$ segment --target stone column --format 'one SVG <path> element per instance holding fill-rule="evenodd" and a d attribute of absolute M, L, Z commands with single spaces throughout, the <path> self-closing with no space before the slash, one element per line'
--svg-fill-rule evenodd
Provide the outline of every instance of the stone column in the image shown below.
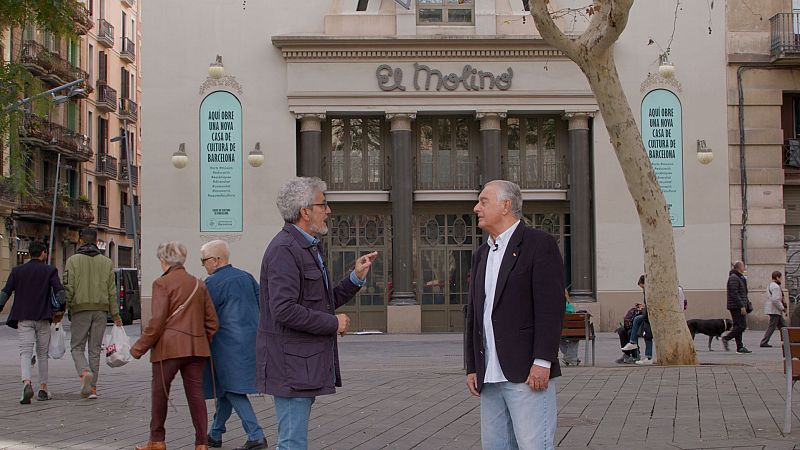
<path fill-rule="evenodd" d="M 570 180 L 569 196 L 570 202 L 571 248 L 571 296 L 573 301 L 582 302 L 595 301 L 593 293 L 593 273 L 594 251 L 592 239 L 592 199 L 593 195 L 590 144 L 589 120 L 594 114 L 587 112 L 570 112 L 563 116 L 568 119 Z"/>
<path fill-rule="evenodd" d="M 421 308 L 416 301 L 416 296 L 413 290 L 413 254 L 412 250 L 413 240 L 412 212 L 413 194 L 412 139 L 411 122 L 415 114 L 386 114 L 391 123 L 392 159 L 392 186 L 391 190 L 392 212 L 392 276 L 393 290 L 387 312 L 387 332 L 392 333 L 421 333 Z"/>
<path fill-rule="evenodd" d="M 479 112 L 475 115 L 480 121 L 480 130 L 482 146 L 481 160 L 481 185 L 485 185 L 489 181 L 502 178 L 501 153 L 501 141 L 500 120 L 506 117 L 506 113 L 486 112 Z"/>
<path fill-rule="evenodd" d="M 302 176 L 322 178 L 321 121 L 325 119 L 325 114 L 297 114 L 297 118 L 301 121 L 300 136 L 300 148 L 298 166 L 298 174 Z"/>

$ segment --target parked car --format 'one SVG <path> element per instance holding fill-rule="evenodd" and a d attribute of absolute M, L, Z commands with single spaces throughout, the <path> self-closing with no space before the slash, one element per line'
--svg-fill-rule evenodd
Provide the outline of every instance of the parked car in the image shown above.
<path fill-rule="evenodd" d="M 124 325 L 129 325 L 135 320 L 141 318 L 141 303 L 138 270 L 134 268 L 119 268 L 114 271 L 115 275 L 121 319 Z"/>

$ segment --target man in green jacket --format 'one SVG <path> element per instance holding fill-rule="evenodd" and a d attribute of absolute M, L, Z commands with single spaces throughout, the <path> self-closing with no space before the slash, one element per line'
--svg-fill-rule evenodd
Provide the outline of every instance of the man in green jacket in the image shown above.
<path fill-rule="evenodd" d="M 80 244 L 76 254 L 67 259 L 63 277 L 68 309 L 71 313 L 71 352 L 77 372 L 81 380 L 81 394 L 84 398 L 97 399 L 96 385 L 99 373 L 99 365 L 102 341 L 106 326 L 107 314 L 110 314 L 116 326 L 122 326 L 116 295 L 116 285 L 112 261 L 101 253 L 96 245 L 97 231 L 92 228 L 86 228 L 81 231 Z M 85 354 L 88 341 L 88 362 Z"/>

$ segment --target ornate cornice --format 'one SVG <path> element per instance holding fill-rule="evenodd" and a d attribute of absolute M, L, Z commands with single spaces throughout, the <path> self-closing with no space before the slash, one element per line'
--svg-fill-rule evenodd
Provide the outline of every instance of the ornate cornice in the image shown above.
<path fill-rule="evenodd" d="M 640 92 L 644 93 L 656 88 L 663 87 L 672 88 L 673 91 L 678 92 L 682 92 L 682 87 L 679 81 L 675 78 L 665 78 L 656 73 L 649 73 L 646 79 L 640 84 Z"/>
<path fill-rule="evenodd" d="M 514 58 L 522 58 L 526 59 L 535 58 L 545 59 L 564 56 L 562 52 L 555 50 L 505 50 L 501 49 L 491 50 L 460 50 L 452 49 L 430 50 L 392 50 L 388 49 L 382 50 L 286 50 L 281 51 L 285 60 L 350 60 L 354 59 L 373 60 L 383 60 L 387 59 L 398 60 L 412 60 L 428 58 L 446 59 L 455 58 L 503 59 Z"/>
<path fill-rule="evenodd" d="M 207 77 L 199 89 L 199 95 L 203 95 L 207 91 L 216 87 L 222 87 L 227 88 L 236 92 L 240 95 L 243 95 L 243 88 L 234 76 L 225 75 L 218 79 L 214 79 L 210 77 Z"/>
<path fill-rule="evenodd" d="M 564 57 L 563 53 L 549 46 L 539 36 L 520 36 L 508 37 L 486 36 L 415 36 L 355 37 L 316 35 L 284 35 L 272 37 L 272 43 L 281 50 L 283 58 L 290 61 L 317 60 L 421 60 L 434 58 L 439 59 L 551 59 Z"/>

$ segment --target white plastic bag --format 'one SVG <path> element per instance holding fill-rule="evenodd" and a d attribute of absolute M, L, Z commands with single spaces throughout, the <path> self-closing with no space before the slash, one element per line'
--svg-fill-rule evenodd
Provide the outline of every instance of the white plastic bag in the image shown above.
<path fill-rule="evenodd" d="M 53 359 L 60 359 L 66 354 L 66 334 L 61 325 L 61 323 L 57 324 L 51 324 L 50 337 L 48 352 L 49 357 Z"/>
<path fill-rule="evenodd" d="M 104 343 L 107 365 L 113 368 L 122 366 L 133 360 L 130 351 L 131 345 L 128 337 L 123 327 L 113 325 L 111 333 L 104 336 Z"/>

